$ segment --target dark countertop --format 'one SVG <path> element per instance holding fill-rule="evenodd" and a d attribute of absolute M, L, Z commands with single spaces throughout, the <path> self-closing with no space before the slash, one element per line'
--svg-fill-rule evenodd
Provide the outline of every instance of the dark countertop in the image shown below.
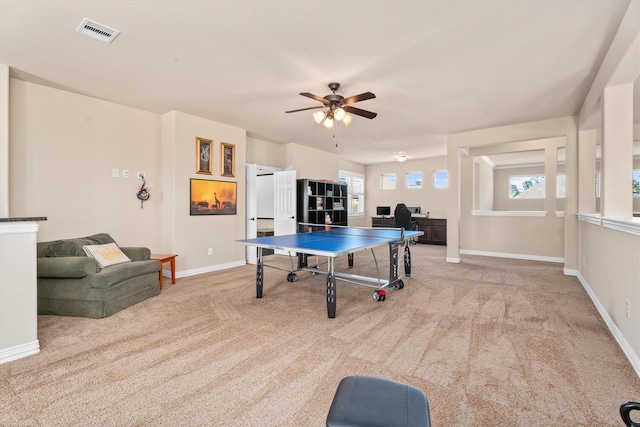
<path fill-rule="evenodd" d="M 37 221 L 46 221 L 48 217 L 9 217 L 7 218 L 0 218 L 0 222 L 18 222 Z"/>

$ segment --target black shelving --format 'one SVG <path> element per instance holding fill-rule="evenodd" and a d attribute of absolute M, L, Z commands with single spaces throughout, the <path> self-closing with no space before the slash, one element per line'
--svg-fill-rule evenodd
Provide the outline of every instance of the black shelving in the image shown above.
<path fill-rule="evenodd" d="M 347 204 L 347 185 L 334 182 L 322 181 L 306 179 L 297 179 L 297 223 L 316 224 L 319 226 L 304 226 L 298 231 L 308 231 L 310 228 L 315 230 L 323 228 L 327 225 L 337 225 L 344 226 L 348 225 Z"/>

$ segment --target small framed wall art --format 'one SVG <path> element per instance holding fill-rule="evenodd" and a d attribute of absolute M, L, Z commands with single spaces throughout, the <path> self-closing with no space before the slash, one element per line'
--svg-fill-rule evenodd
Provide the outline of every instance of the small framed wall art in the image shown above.
<path fill-rule="evenodd" d="M 212 140 L 196 137 L 196 173 L 201 174 L 212 175 L 213 169 L 212 171 L 213 162 L 212 164 L 213 152 L 213 142 Z"/>
<path fill-rule="evenodd" d="M 235 177 L 235 145 L 222 142 L 221 145 L 221 175 L 228 177 Z"/>

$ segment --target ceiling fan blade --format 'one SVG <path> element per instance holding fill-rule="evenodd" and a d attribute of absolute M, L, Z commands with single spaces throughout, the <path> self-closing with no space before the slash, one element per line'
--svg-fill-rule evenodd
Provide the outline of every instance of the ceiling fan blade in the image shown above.
<path fill-rule="evenodd" d="M 347 105 L 343 107 L 345 111 L 356 115 L 371 119 L 375 118 L 377 115 L 377 113 L 372 112 Z"/>
<path fill-rule="evenodd" d="M 375 94 L 374 94 L 370 92 L 366 92 L 361 94 L 349 97 L 343 100 L 343 105 L 346 105 L 370 99 L 376 98 Z"/>
<path fill-rule="evenodd" d="M 314 109 L 325 108 L 325 106 L 323 105 L 319 106 L 311 107 L 299 109 L 287 111 L 284 113 L 292 113 L 296 112 L 309 110 Z"/>
<path fill-rule="evenodd" d="M 325 105 L 329 105 L 330 101 L 316 95 L 309 93 L 299 93 L 300 95 L 313 99 L 322 103 Z"/>

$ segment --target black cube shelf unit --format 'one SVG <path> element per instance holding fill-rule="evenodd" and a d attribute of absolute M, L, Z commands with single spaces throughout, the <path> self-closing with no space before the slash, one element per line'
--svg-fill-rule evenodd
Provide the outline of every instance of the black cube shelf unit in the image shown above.
<path fill-rule="evenodd" d="M 348 226 L 347 202 L 348 189 L 347 185 L 334 182 L 305 179 L 297 179 L 297 223 L 318 224 L 318 226 L 304 226 L 297 231 L 309 231 L 309 227 L 315 231 L 322 228 L 326 225 L 335 225 Z"/>

